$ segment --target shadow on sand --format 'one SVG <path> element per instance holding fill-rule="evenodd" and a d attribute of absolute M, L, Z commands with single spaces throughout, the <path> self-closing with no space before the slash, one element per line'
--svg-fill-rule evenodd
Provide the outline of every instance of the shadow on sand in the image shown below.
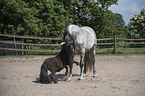
<path fill-rule="evenodd" d="M 55 79 L 56 77 L 57 81 L 64 81 L 66 80 L 62 80 L 67 76 L 64 74 L 55 74 L 54 77 Z M 35 83 L 41 83 L 39 82 L 40 78 L 36 78 L 35 81 L 31 81 Z M 75 74 L 71 75 L 74 76 L 79 76 L 81 75 Z"/>

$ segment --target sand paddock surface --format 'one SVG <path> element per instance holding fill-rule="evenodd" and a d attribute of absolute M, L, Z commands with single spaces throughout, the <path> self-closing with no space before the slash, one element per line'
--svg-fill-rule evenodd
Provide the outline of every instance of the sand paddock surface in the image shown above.
<path fill-rule="evenodd" d="M 97 79 L 92 77 L 92 72 L 88 72 L 87 76 L 86 78 L 85 76 L 83 80 L 78 80 L 80 71 L 80 67 L 74 64 L 73 72 L 73 76 L 71 81 L 58 81 L 58 84 L 42 84 L 37 82 L 37 80 L 39 76 L 40 71 L 40 67 L 43 61 L 47 58 L 53 56 L 0 56 L 0 96 L 145 96 L 145 55 L 133 55 L 115 56 L 111 55 L 107 56 L 97 55 L 96 58 L 96 64 L 95 62 L 96 70 L 98 75 Z M 55 75 L 59 79 L 63 78 L 65 71 L 65 69 Z M 75 60 L 79 62 L 79 56 L 75 56 Z"/>

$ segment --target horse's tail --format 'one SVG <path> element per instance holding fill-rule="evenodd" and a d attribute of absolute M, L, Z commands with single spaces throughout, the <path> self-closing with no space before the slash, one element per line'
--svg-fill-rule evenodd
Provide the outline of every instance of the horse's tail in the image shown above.
<path fill-rule="evenodd" d="M 48 74 L 48 70 L 46 64 L 42 64 L 41 67 L 40 80 L 41 83 L 46 84 L 52 83 L 52 80 Z"/>
<path fill-rule="evenodd" d="M 84 66 L 87 73 L 88 69 L 90 71 L 92 71 L 93 63 L 95 63 L 95 53 L 96 45 L 94 45 L 89 51 L 85 53 L 84 64 L 86 65 Z"/>

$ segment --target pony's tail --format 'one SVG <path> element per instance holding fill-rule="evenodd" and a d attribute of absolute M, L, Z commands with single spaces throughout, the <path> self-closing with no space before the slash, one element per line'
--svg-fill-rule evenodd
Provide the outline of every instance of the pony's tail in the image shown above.
<path fill-rule="evenodd" d="M 48 70 L 46 65 L 44 64 L 42 64 L 41 67 L 40 80 L 41 83 L 46 84 L 52 83 L 52 80 L 48 74 L 48 71 L 46 70 Z"/>
<path fill-rule="evenodd" d="M 94 45 L 89 51 L 85 53 L 84 61 L 85 67 L 84 65 L 85 70 L 83 71 L 87 71 L 85 73 L 89 70 L 90 71 L 92 71 L 93 65 L 94 62 L 95 64 L 95 52 L 96 46 Z"/>

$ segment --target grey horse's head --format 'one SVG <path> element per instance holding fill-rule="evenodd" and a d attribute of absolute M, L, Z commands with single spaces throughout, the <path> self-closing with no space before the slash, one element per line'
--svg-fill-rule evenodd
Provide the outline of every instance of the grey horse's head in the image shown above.
<path fill-rule="evenodd" d="M 72 45 L 70 46 L 72 47 L 74 52 L 76 52 L 76 41 L 73 35 L 68 32 L 67 28 L 66 28 L 64 33 L 63 36 L 63 40 L 62 44 L 66 44 L 64 45 L 68 46 Z"/>
<path fill-rule="evenodd" d="M 70 49 L 73 50 L 74 54 L 76 51 L 76 45 L 74 37 L 70 34 L 68 34 L 70 33 L 66 34 L 65 39 L 65 46 L 72 48 Z"/>

